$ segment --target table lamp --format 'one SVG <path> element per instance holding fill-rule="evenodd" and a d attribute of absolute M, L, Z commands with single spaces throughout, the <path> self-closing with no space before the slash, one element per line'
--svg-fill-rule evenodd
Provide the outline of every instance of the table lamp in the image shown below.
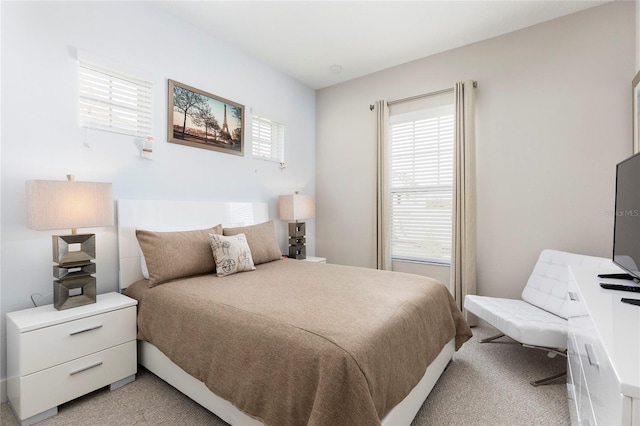
<path fill-rule="evenodd" d="M 315 218 L 315 202 L 313 196 L 299 194 L 296 190 L 295 194 L 279 196 L 279 218 L 282 220 L 295 221 L 289 223 L 289 253 L 288 257 L 296 259 L 306 259 L 306 250 L 305 241 L 306 227 L 305 222 L 299 222 L 299 220 Z"/>
<path fill-rule="evenodd" d="M 96 279 L 92 274 L 96 272 L 96 264 L 91 261 L 95 259 L 95 234 L 77 234 L 77 228 L 110 226 L 114 225 L 114 215 L 111 183 L 75 182 L 72 175 L 67 175 L 68 181 L 54 181 L 36 180 L 26 181 L 27 223 L 29 228 L 35 230 L 50 230 L 71 229 L 71 235 L 52 235 L 53 255 L 53 274 L 55 279 L 53 283 L 54 305 L 55 309 L 62 310 L 96 302 Z"/>

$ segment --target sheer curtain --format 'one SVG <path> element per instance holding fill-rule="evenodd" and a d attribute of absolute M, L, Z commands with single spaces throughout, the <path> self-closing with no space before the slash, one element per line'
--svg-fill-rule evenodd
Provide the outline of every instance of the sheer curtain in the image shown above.
<path fill-rule="evenodd" d="M 455 106 L 455 116 L 454 169 L 453 200 L 453 238 L 451 268 L 451 284 L 456 302 L 469 323 L 476 320 L 462 308 L 466 294 L 476 294 L 476 194 L 475 171 L 475 82 L 469 81 L 456 83 L 454 88 Z"/>
<path fill-rule="evenodd" d="M 386 100 L 381 100 L 376 102 L 375 107 L 377 115 L 377 171 L 376 194 L 376 229 L 377 255 L 376 268 L 382 270 L 392 270 L 391 256 L 390 229 L 389 222 L 390 218 L 389 181 L 389 149 L 387 141 L 389 125 L 389 108 Z"/>

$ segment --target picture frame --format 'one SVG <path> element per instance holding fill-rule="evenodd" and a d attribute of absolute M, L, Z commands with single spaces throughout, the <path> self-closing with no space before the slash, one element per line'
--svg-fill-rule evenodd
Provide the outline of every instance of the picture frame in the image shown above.
<path fill-rule="evenodd" d="M 244 156 L 244 106 L 240 104 L 195 88 L 185 84 L 169 79 L 168 84 L 168 109 L 167 136 L 168 142 L 199 148 Z"/>
<path fill-rule="evenodd" d="M 638 72 L 634 78 L 632 84 L 632 110 L 633 114 L 632 118 L 633 126 L 633 154 L 640 152 L 640 126 L 639 128 L 640 118 L 640 72 Z"/>

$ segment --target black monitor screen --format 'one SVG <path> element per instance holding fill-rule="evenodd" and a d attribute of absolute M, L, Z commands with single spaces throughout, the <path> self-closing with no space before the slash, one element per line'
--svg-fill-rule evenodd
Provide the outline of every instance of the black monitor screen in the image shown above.
<path fill-rule="evenodd" d="M 640 152 L 639 153 L 618 164 L 616 175 L 616 192 L 614 226 L 613 261 L 619 266 L 636 277 L 640 279 Z"/>

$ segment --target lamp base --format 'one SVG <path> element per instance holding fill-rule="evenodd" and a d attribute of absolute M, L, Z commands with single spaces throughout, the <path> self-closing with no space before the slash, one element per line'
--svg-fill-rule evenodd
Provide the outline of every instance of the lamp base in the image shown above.
<path fill-rule="evenodd" d="M 95 251 L 96 245 L 95 238 L 95 234 L 73 234 L 60 236 L 56 235 L 52 235 L 53 257 L 53 261 L 63 266 L 70 265 L 74 265 L 82 263 L 86 263 L 95 258 Z"/>
<path fill-rule="evenodd" d="M 52 239 L 53 247 L 53 260 L 58 264 L 53 266 L 53 276 L 58 279 L 53 282 L 54 308 L 58 310 L 64 310 L 89 304 L 96 303 L 96 278 L 90 274 L 96 273 L 96 264 L 90 261 L 95 258 L 95 234 L 72 235 L 58 236 L 54 235 Z"/>
<path fill-rule="evenodd" d="M 63 280 L 53 281 L 54 304 L 54 308 L 58 310 L 63 310 L 77 307 L 89 304 L 96 303 L 96 278 L 92 276 L 81 276 Z"/>
<path fill-rule="evenodd" d="M 289 246 L 289 253 L 288 257 L 291 258 L 300 260 L 305 259 L 306 259 L 306 247 L 303 243 L 301 246 Z"/>
<path fill-rule="evenodd" d="M 300 260 L 306 258 L 306 248 L 305 244 L 306 240 L 305 236 L 306 226 L 305 222 L 296 222 L 294 223 L 289 223 L 289 253 L 288 257 L 291 258 Z"/>
<path fill-rule="evenodd" d="M 289 228 L 289 236 L 290 238 L 299 237 L 304 237 L 306 233 L 306 223 L 304 222 L 290 222 L 288 226 Z"/>

